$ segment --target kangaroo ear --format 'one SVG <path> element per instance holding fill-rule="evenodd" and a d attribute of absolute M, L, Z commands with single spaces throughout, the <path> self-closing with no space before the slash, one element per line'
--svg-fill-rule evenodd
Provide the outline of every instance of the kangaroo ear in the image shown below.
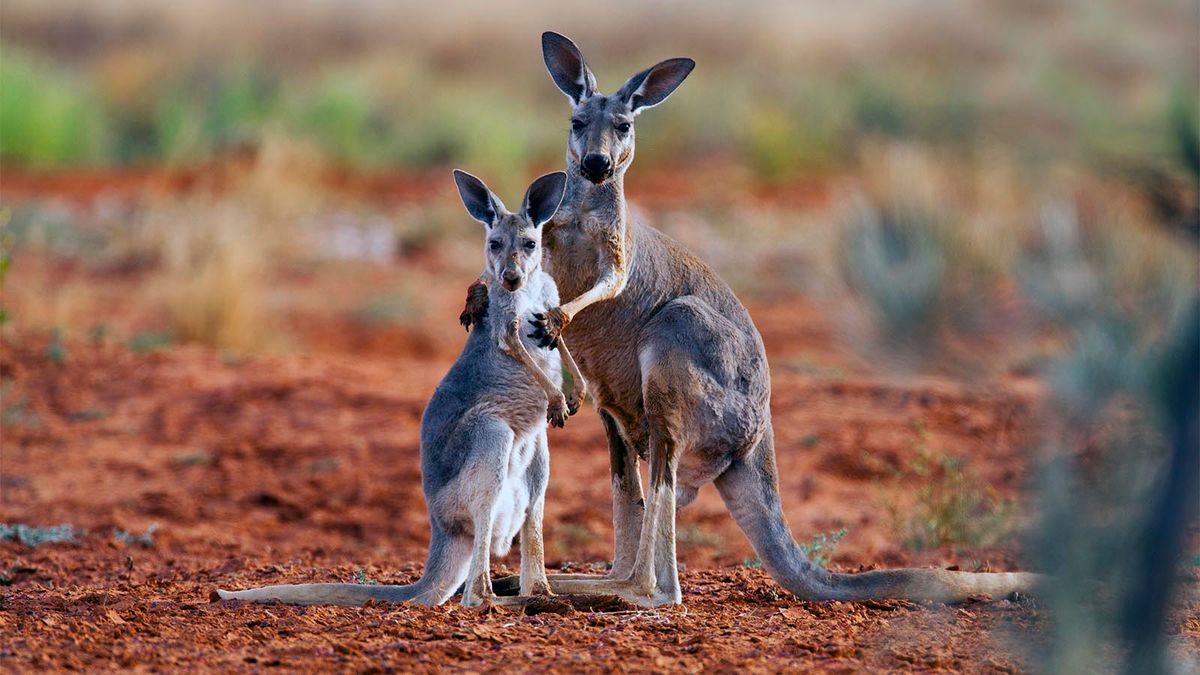
<path fill-rule="evenodd" d="M 577 105 L 583 100 L 595 94 L 597 90 L 595 77 L 587 66 L 580 50 L 571 40 L 560 34 L 548 31 L 542 34 L 542 45 L 544 61 L 549 72 L 556 85 L 571 101 L 573 105 Z"/>
<path fill-rule="evenodd" d="M 618 92 L 618 96 L 629 104 L 631 112 L 635 114 L 641 110 L 655 106 L 664 101 L 686 78 L 695 67 L 695 61 L 689 58 L 673 58 L 660 63 L 631 77 Z"/>
<path fill-rule="evenodd" d="M 480 179 L 466 172 L 455 169 L 453 175 L 461 198 L 469 214 L 487 227 L 491 227 L 504 210 L 504 204 L 487 187 Z"/>
<path fill-rule="evenodd" d="M 564 197 L 566 181 L 566 174 L 560 171 L 544 175 L 535 180 L 528 189 L 524 198 L 521 211 L 532 223 L 536 227 L 551 219 L 557 211 Z"/>

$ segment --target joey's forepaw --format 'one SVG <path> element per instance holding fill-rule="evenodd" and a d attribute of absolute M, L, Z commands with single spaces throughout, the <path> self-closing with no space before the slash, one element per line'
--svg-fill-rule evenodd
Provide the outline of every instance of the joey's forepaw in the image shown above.
<path fill-rule="evenodd" d="M 560 308 L 556 307 L 544 313 L 534 313 L 534 318 L 530 323 L 534 326 L 535 330 L 531 337 L 538 340 L 540 346 L 550 348 L 556 347 L 562 332 L 570 322 L 570 318 Z"/>
<path fill-rule="evenodd" d="M 479 324 L 488 307 L 488 295 L 487 286 L 481 282 L 477 281 L 468 288 L 464 309 L 458 318 L 460 323 L 468 332 L 473 324 Z"/>

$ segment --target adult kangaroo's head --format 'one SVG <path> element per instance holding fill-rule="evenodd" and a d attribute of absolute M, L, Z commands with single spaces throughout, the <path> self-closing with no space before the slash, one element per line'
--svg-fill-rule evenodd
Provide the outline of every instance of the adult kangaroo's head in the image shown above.
<path fill-rule="evenodd" d="M 568 173 L 577 173 L 595 185 L 599 185 L 624 172 L 633 160 L 635 135 L 634 120 L 641 111 L 661 103 L 677 88 L 694 68 L 695 62 L 688 58 L 675 58 L 664 61 L 634 75 L 617 91 L 610 95 L 603 95 L 598 90 L 595 77 L 586 64 L 578 47 L 566 37 L 553 32 L 545 32 L 542 36 L 543 57 L 550 74 L 558 88 L 570 99 L 572 105 L 571 128 L 567 148 Z"/>

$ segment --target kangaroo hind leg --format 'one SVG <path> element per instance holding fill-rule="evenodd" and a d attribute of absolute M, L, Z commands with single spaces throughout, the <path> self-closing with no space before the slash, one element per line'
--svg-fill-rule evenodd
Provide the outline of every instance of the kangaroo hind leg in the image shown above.
<path fill-rule="evenodd" d="M 543 521 L 544 501 L 549 469 L 549 453 L 546 433 L 543 429 L 535 440 L 536 446 L 532 460 L 526 474 L 526 484 L 529 494 L 529 500 L 520 534 L 521 555 L 519 584 L 521 596 L 546 595 L 551 593 L 545 569 L 543 533 Z"/>
<path fill-rule="evenodd" d="M 490 580 L 491 543 L 499 492 L 503 487 L 515 437 L 511 428 L 500 419 L 486 418 L 464 427 L 463 433 L 471 439 L 471 449 L 465 464 L 456 479 L 457 502 L 467 507 L 474 531 L 473 548 L 462 601 L 464 606 L 475 606 L 491 601 L 494 596 Z"/>

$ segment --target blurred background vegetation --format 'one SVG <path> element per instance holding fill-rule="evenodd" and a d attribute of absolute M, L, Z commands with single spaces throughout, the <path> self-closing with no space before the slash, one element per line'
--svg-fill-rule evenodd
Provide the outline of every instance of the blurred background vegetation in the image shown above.
<path fill-rule="evenodd" d="M 1096 595 L 1091 584 L 1132 579 L 1137 536 L 1158 522 L 1149 507 L 1168 474 L 1174 418 L 1162 401 L 1197 285 L 1200 226 L 1200 18 L 1195 0 L 988 0 L 830 3 L 775 0 L 570 3 L 524 0 L 507 3 L 298 0 L 288 3 L 6 0 L 0 7 L 0 270 L 5 336 L 42 334 L 126 342 L 139 352 L 186 340 L 237 353 L 263 349 L 376 348 L 393 337 L 404 349 L 431 348 L 423 333 L 452 330 L 459 297 L 479 267 L 477 228 L 462 214 L 449 184 L 449 167 L 467 167 L 512 201 L 533 174 L 561 166 L 569 109 L 543 69 L 537 35 L 550 28 L 577 40 L 606 92 L 658 59 L 686 55 L 699 67 L 670 101 L 638 119 L 637 159 L 627 185 L 644 216 L 710 262 L 750 303 L 806 295 L 832 316 L 842 340 L 882 371 L 943 374 L 978 382 L 1035 375 L 1049 387 L 1036 500 L 1043 525 L 1029 540 L 1039 565 L 1070 580 L 1049 601 L 1064 619 L 1046 657 L 1050 672 L 1092 672 L 1099 642 L 1122 634 L 1123 595 Z M 954 478 L 929 490 L 927 514 L 945 514 L 902 534 L 944 546 L 950 523 L 977 522 L 982 501 L 954 461 L 930 458 L 925 472 Z"/>
<path fill-rule="evenodd" d="M 854 164 L 858 144 L 867 138 L 906 139 L 971 155 L 999 145 L 1030 170 L 1065 161 L 1080 167 L 1146 169 L 1178 161 L 1172 126 L 1196 97 L 1195 6 L 1185 0 L 1108 1 L 1054 0 L 828 4 L 783 2 L 605 3 L 604 9 L 522 0 L 499 11 L 487 3 L 334 2 L 246 3 L 73 2 L 61 0 L 11 0 L 1 11 L 4 161 L 35 167 L 119 166 L 197 161 L 275 134 L 317 145 L 329 159 L 352 166 L 389 169 L 465 164 L 500 171 L 558 163 L 566 118 L 560 97 L 542 72 L 536 36 L 548 26 L 579 38 L 607 90 L 660 57 L 686 52 L 701 64 L 682 96 L 643 121 L 638 167 L 721 159 L 744 166 L 763 179 L 841 170 Z"/>

